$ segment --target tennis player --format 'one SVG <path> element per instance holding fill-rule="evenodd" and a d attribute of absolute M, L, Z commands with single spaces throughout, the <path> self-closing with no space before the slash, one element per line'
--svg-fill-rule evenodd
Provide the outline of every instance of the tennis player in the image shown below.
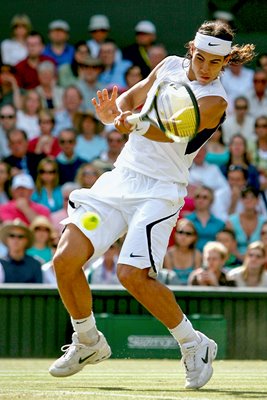
<path fill-rule="evenodd" d="M 119 237 L 127 233 L 119 257 L 117 271 L 118 277 L 123 286 L 153 315 L 165 325 L 180 345 L 186 377 L 185 387 L 193 389 L 203 387 L 212 376 L 212 362 L 216 356 L 217 346 L 215 342 L 194 329 L 178 305 L 172 292 L 157 280 L 157 275 L 162 266 L 170 234 L 176 223 L 179 212 L 184 203 L 190 165 L 201 146 L 207 141 L 224 119 L 227 105 L 227 97 L 218 77 L 229 62 L 244 64 L 254 57 L 254 46 L 249 44 L 241 46 L 232 45 L 233 33 L 229 27 L 218 21 L 202 23 L 194 39 L 188 45 L 188 53 L 185 58 L 174 56 L 167 57 L 154 69 L 148 77 L 117 98 L 117 87 L 109 97 L 107 90 L 100 91 L 92 101 L 98 116 L 103 123 L 114 123 L 120 133 L 129 133 L 129 139 L 115 165 L 115 169 L 102 175 L 91 189 L 76 190 L 71 193 L 69 201 L 69 217 L 63 222 L 66 226 L 59 243 L 54 259 L 54 264 L 60 295 L 70 315 L 74 331 L 71 344 L 62 347 L 65 354 L 50 367 L 49 372 L 56 377 L 65 377 L 76 373 L 88 364 L 95 364 L 110 357 L 111 351 L 102 333 L 97 330 L 92 310 L 92 298 L 82 267 L 89 258 L 101 256 Z M 198 101 L 201 119 L 198 135 L 187 143 L 175 143 L 166 137 L 164 133 L 147 122 L 138 123 L 134 130 L 125 118 L 146 101 L 152 87 L 166 78 L 189 84 Z M 88 210 L 98 213 L 101 218 L 101 224 L 97 229 L 88 231 L 81 225 L 81 216 Z"/>

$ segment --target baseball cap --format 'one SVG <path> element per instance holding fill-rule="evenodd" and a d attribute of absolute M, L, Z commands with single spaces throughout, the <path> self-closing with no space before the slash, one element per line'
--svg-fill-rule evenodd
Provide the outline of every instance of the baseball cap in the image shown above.
<path fill-rule="evenodd" d="M 109 19 L 104 15 L 95 15 L 90 18 L 88 27 L 89 31 L 99 30 L 98 29 L 110 30 L 110 26 Z"/>
<path fill-rule="evenodd" d="M 51 22 L 48 27 L 50 31 L 51 30 L 60 29 L 65 31 L 68 32 L 70 31 L 70 27 L 68 23 L 66 21 L 62 20 L 55 20 Z"/>
<path fill-rule="evenodd" d="M 135 27 L 135 32 L 139 32 L 151 34 L 155 34 L 156 33 L 156 29 L 155 25 L 151 22 L 147 20 L 143 20 L 143 21 L 138 22 L 136 26 Z"/>
<path fill-rule="evenodd" d="M 22 187 L 28 189 L 34 189 L 35 185 L 34 186 L 34 182 L 31 176 L 27 174 L 19 174 L 13 177 L 11 188 L 14 189 L 16 189 L 20 187 Z"/>
<path fill-rule="evenodd" d="M 85 57 L 81 64 L 83 64 L 89 66 L 99 66 L 99 67 L 103 66 L 103 62 L 102 61 L 100 58 L 95 58 L 89 55 Z"/>

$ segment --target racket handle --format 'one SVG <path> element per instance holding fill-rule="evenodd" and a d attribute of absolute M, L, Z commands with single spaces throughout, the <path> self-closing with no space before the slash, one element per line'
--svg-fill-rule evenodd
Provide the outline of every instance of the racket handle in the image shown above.
<path fill-rule="evenodd" d="M 134 126 L 140 122 L 142 120 L 139 118 L 139 114 L 133 114 L 129 116 L 126 119 L 126 121 L 130 124 Z"/>

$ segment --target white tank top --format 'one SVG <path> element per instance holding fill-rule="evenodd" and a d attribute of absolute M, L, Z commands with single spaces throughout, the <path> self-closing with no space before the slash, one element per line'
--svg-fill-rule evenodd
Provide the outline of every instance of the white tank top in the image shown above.
<path fill-rule="evenodd" d="M 188 181 L 189 169 L 197 152 L 208 139 L 216 129 L 203 131 L 188 143 L 165 143 L 153 141 L 141 136 L 131 133 L 127 142 L 117 160 L 115 166 L 119 168 L 127 168 L 159 180 L 174 182 L 187 185 Z M 166 58 L 165 62 L 157 73 L 157 78 L 152 87 L 148 93 L 148 98 L 153 92 L 154 86 L 166 79 L 187 83 L 193 91 L 197 99 L 209 96 L 219 96 L 223 98 L 227 101 L 227 96 L 219 78 L 206 85 L 202 85 L 197 81 L 190 81 L 187 77 L 187 71 L 189 67 L 189 63 L 186 59 L 175 56 L 171 56 Z"/>

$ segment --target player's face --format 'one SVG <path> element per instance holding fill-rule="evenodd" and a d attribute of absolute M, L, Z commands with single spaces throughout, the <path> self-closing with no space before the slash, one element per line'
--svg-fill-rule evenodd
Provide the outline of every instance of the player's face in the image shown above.
<path fill-rule="evenodd" d="M 205 85 L 209 83 L 218 77 L 223 67 L 227 64 L 228 60 L 223 56 L 216 55 L 208 53 L 202 50 L 196 49 L 198 48 L 193 48 L 192 53 L 192 57 L 191 66 L 189 72 L 189 79 L 196 80 L 201 84 Z"/>

